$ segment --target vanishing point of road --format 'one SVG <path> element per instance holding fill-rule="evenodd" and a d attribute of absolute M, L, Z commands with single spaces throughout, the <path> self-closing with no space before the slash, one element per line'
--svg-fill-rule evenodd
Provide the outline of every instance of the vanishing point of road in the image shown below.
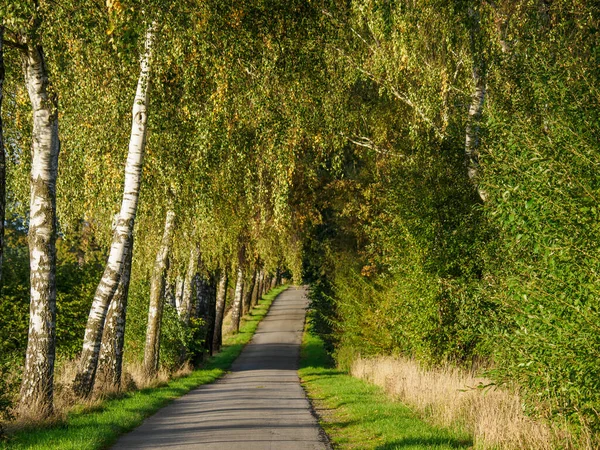
<path fill-rule="evenodd" d="M 173 402 L 146 420 L 136 429 L 120 438 L 112 449 L 159 449 L 256 450 L 296 450 L 329 449 L 325 436 L 311 412 L 310 405 L 300 384 L 297 372 L 307 301 L 305 289 L 292 287 L 280 294 L 272 305 L 269 312 L 259 325 L 256 334 L 232 366 L 231 372 L 215 383 L 201 386 Z"/>

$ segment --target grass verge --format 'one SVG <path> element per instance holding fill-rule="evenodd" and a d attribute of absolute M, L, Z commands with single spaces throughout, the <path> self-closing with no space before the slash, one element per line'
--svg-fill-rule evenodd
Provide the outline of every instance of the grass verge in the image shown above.
<path fill-rule="evenodd" d="M 174 399 L 181 396 L 200 385 L 211 383 L 223 375 L 253 336 L 259 323 L 266 314 L 275 297 L 288 287 L 282 286 L 269 291 L 249 315 L 245 316 L 238 334 L 225 337 L 222 352 L 212 357 L 199 369 L 184 377 L 172 381 L 163 386 L 126 393 L 119 398 L 108 400 L 90 409 L 69 413 L 64 421 L 50 425 L 44 428 L 29 428 L 20 430 L 10 437 L 9 441 L 0 443 L 0 448 L 21 449 L 69 449 L 78 450 L 106 448 L 115 442 L 118 436 L 138 426 L 147 417 L 151 415 Z"/>
<path fill-rule="evenodd" d="M 333 367 L 332 361 L 325 351 L 321 340 L 307 331 L 304 335 L 299 374 L 303 385 L 312 401 L 319 416 L 321 424 L 336 449 L 372 449 L 376 450 L 393 449 L 411 450 L 432 449 L 466 449 L 472 447 L 472 440 L 466 432 L 435 427 L 421 420 L 407 407 L 400 403 L 391 401 L 380 387 L 369 384 Z"/>

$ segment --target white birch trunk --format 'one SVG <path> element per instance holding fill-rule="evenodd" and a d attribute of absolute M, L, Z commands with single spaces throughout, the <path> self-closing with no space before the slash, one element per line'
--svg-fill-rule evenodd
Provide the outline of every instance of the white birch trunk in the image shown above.
<path fill-rule="evenodd" d="M 226 302 L 228 278 L 227 268 L 224 268 L 221 272 L 217 292 L 214 330 L 213 343 L 213 353 L 217 353 L 220 351 L 222 343 L 222 328 Z"/>
<path fill-rule="evenodd" d="M 57 96 L 50 88 L 42 47 L 27 41 L 23 59 L 23 70 L 33 112 L 30 216 L 28 236 L 30 259 L 30 318 L 25 365 L 20 393 L 19 411 L 24 415 L 32 414 L 45 416 L 52 412 L 53 404 L 53 386 L 55 347 L 56 287 L 55 277 L 56 265 L 56 185 L 59 149 Z"/>
<path fill-rule="evenodd" d="M 473 61 L 472 76 L 474 84 L 474 89 L 468 114 L 465 136 L 465 158 L 468 177 L 477 189 L 480 197 L 484 202 L 486 199 L 486 193 L 479 188 L 479 172 L 480 168 L 479 159 L 480 131 L 480 125 L 486 93 L 486 72 L 484 55 L 481 47 L 480 14 L 473 8 L 469 8 L 471 50 Z"/>
<path fill-rule="evenodd" d="M 185 289 L 184 282 L 184 278 L 178 275 L 176 278 L 174 288 L 174 299 L 176 311 L 177 311 L 179 316 L 181 316 L 183 312 L 182 311 L 183 294 Z"/>
<path fill-rule="evenodd" d="M 126 315 L 133 248 L 131 248 L 128 252 L 125 266 L 117 289 L 108 309 L 103 333 L 96 378 L 94 390 L 99 393 L 110 392 L 119 392 L 121 388 L 121 384 Z"/>
<path fill-rule="evenodd" d="M 263 269 L 261 272 L 261 289 L 259 293 L 259 299 L 262 299 L 266 292 L 267 276 L 266 272 Z"/>
<path fill-rule="evenodd" d="M 259 281 L 260 279 L 259 287 L 257 295 L 258 299 L 256 300 L 259 301 L 261 300 L 263 295 L 264 295 L 265 275 L 264 269 L 263 271 L 261 268 L 260 275 Z"/>
<path fill-rule="evenodd" d="M 200 318 L 204 321 L 204 348 L 208 354 L 212 354 L 214 336 L 216 308 L 216 288 L 214 276 L 203 276 L 196 274 L 194 278 L 196 289 L 196 296 L 195 317 Z"/>
<path fill-rule="evenodd" d="M 231 333 L 235 333 L 239 332 L 241 314 L 243 297 L 244 279 L 243 269 L 241 264 L 238 264 L 235 290 L 234 297 L 232 305 L 231 320 L 229 331 Z"/>
<path fill-rule="evenodd" d="M 3 90 L 5 75 L 5 70 L 3 54 L 4 27 L 0 24 L 0 291 L 2 288 L 2 270 L 3 264 L 4 232 L 5 211 L 6 201 L 6 173 L 5 156 L 3 130 L 2 115 Z"/>
<path fill-rule="evenodd" d="M 166 276 L 168 268 L 168 261 L 174 226 L 175 213 L 172 211 L 167 211 L 164 230 L 159 250 L 157 254 L 151 277 L 150 298 L 148 316 L 148 320 L 144 356 L 144 370 L 147 377 L 155 377 L 159 368 L 159 357 L 161 324 L 164 306 L 164 293 Z"/>
<path fill-rule="evenodd" d="M 255 290 L 257 275 L 257 269 L 255 268 L 252 273 L 252 277 L 251 277 L 249 282 L 246 286 L 244 297 L 242 312 L 242 316 L 248 314 L 252 305 L 253 293 Z"/>
<path fill-rule="evenodd" d="M 177 309 L 175 291 L 175 287 L 169 278 L 168 276 L 167 279 L 165 283 L 165 303 L 166 303 Z"/>
<path fill-rule="evenodd" d="M 120 280 L 125 268 L 128 253 L 133 247 L 133 229 L 137 210 L 145 148 L 147 129 L 147 109 L 155 23 L 147 31 L 145 39 L 145 48 L 140 65 L 140 74 L 132 110 L 132 126 L 127 160 L 125 170 L 124 190 L 121 208 L 116 225 L 106 267 L 93 299 L 84 337 L 82 353 L 79 361 L 77 373 L 73 386 L 75 393 L 85 398 L 92 392 L 107 310 L 120 284 Z"/>
<path fill-rule="evenodd" d="M 258 302 L 259 298 L 260 286 L 260 278 L 261 274 L 258 268 L 256 268 L 255 271 L 255 279 L 253 288 L 251 296 L 251 308 L 256 306 Z"/>
<path fill-rule="evenodd" d="M 180 319 L 185 323 L 189 325 L 192 307 L 192 299 L 194 280 L 198 270 L 200 254 L 200 250 L 198 246 L 194 245 L 191 250 L 183 288 L 181 306 L 178 311 Z"/>

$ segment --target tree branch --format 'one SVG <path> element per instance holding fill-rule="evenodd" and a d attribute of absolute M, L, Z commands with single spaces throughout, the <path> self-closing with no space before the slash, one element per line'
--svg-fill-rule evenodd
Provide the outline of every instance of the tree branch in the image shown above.
<path fill-rule="evenodd" d="M 3 39 L 3 43 L 7 46 L 19 49 L 20 50 L 25 51 L 27 50 L 27 46 L 24 44 L 23 44 L 6 39 Z"/>
<path fill-rule="evenodd" d="M 339 133 L 344 137 L 350 142 L 361 147 L 367 148 L 376 152 L 380 154 L 387 155 L 391 154 L 396 155 L 397 154 L 388 149 L 383 149 L 375 144 L 370 138 L 362 136 L 353 138 L 345 135 L 344 133 Z"/>

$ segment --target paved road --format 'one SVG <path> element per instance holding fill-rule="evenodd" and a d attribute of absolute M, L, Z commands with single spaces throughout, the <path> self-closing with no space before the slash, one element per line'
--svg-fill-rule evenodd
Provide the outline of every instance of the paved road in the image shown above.
<path fill-rule="evenodd" d="M 311 412 L 297 375 L 299 352 L 307 302 L 305 289 L 290 288 L 278 296 L 267 315 L 260 324 L 254 337 L 233 365 L 231 372 L 214 384 L 202 386 L 181 397 L 148 419 L 138 428 L 119 439 L 113 449 L 165 449 L 256 450 L 261 449 L 284 450 L 327 449 L 322 432 Z"/>

